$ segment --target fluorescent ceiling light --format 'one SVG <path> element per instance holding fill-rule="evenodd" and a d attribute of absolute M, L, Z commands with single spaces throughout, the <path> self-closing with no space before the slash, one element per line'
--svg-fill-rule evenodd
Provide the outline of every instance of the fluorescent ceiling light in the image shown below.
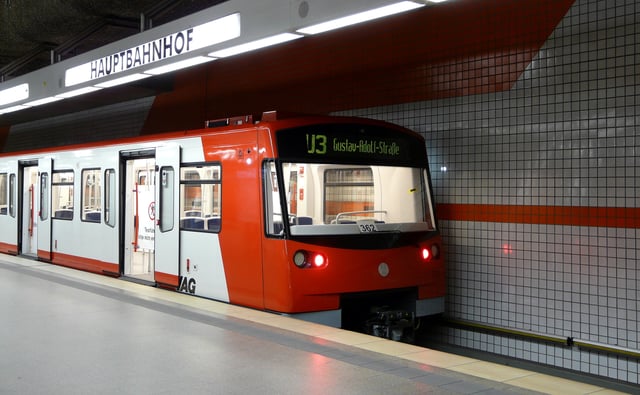
<path fill-rule="evenodd" d="M 292 33 L 283 33 L 268 37 L 232 47 L 216 51 L 209 54 L 209 56 L 222 58 L 231 56 L 278 44 L 286 42 L 303 37 L 304 36 Z"/>
<path fill-rule="evenodd" d="M 0 109 L 0 114 L 3 114 L 17 111 L 25 109 L 30 107 L 27 107 L 22 105 L 18 105 L 16 106 L 10 107 L 2 109 Z"/>
<path fill-rule="evenodd" d="M 54 97 L 49 97 L 29 102 L 22 104 L 25 106 L 37 106 L 42 105 L 61 100 L 63 99 L 62 97 L 58 97 L 52 96 Z"/>
<path fill-rule="evenodd" d="M 201 25 L 193 27 L 193 40 L 190 47 L 191 51 L 220 43 L 239 37 L 241 34 L 241 20 L 239 12 Z"/>
<path fill-rule="evenodd" d="M 12 103 L 29 98 L 29 83 L 24 83 L 13 87 L 6 89 L 0 91 L 0 106 L 3 105 Z"/>
<path fill-rule="evenodd" d="M 397 3 L 339 18 L 329 21 L 321 23 L 297 30 L 298 33 L 307 34 L 316 34 L 372 20 L 422 7 L 425 5 L 411 1 L 403 1 Z"/>
<path fill-rule="evenodd" d="M 103 88 L 107 88 L 128 83 L 150 77 L 151 75 L 136 73 L 123 77 L 112 80 L 106 81 L 95 85 L 96 87 Z"/>
<path fill-rule="evenodd" d="M 96 91 L 101 89 L 103 88 L 90 86 L 88 87 L 82 88 L 67 92 L 57 95 L 54 97 L 63 98 L 69 98 Z"/>
<path fill-rule="evenodd" d="M 187 59 L 162 66 L 151 69 L 143 72 L 146 74 L 153 75 L 158 75 L 181 69 L 187 68 L 193 66 L 215 60 L 217 59 L 209 57 L 203 56 L 198 56 L 196 57 Z"/>

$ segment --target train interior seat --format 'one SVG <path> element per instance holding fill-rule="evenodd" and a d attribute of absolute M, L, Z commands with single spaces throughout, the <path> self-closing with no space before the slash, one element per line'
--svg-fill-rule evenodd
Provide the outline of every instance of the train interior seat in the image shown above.
<path fill-rule="evenodd" d="M 220 217 L 210 217 L 206 219 L 206 229 L 208 230 L 215 231 L 219 231 L 220 229 Z"/>
<path fill-rule="evenodd" d="M 95 222 L 100 222 L 101 216 L 101 212 L 99 211 L 89 211 L 91 212 L 86 212 L 86 213 L 85 217 L 86 221 Z"/>
<path fill-rule="evenodd" d="M 71 209 L 59 209 L 61 210 L 56 210 L 54 213 L 54 218 L 61 219 L 72 219 L 73 217 L 73 210 Z"/>
<path fill-rule="evenodd" d="M 313 224 L 313 220 L 312 217 L 302 216 L 298 216 L 300 217 L 296 217 L 295 225 L 311 225 Z"/>

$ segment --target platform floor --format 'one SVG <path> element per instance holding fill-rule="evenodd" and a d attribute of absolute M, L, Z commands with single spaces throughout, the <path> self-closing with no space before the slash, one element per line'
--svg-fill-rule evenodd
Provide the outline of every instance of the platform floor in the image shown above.
<path fill-rule="evenodd" d="M 0 255 L 0 393 L 31 394 L 252 394 L 531 394 L 536 393 L 565 394 L 612 394 L 617 392 L 593 385 L 387 340 L 306 322 L 291 318 L 216 302 L 120 280 L 11 256 Z"/>

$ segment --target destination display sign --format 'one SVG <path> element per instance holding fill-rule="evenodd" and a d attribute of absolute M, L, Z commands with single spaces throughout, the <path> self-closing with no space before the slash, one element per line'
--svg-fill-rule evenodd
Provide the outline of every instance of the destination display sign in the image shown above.
<path fill-rule="evenodd" d="M 377 126 L 358 124 L 322 124 L 277 131 L 277 137 L 278 151 L 281 158 L 289 160 L 302 161 L 348 163 L 359 163 L 366 162 L 375 163 L 416 165 L 423 166 L 427 163 L 424 142 L 419 136 Z"/>

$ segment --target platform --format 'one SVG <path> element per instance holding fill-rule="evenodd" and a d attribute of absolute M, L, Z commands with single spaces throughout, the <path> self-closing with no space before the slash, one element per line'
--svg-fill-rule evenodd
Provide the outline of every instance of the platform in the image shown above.
<path fill-rule="evenodd" d="M 173 394 L 178 393 L 201 394 L 422 394 L 522 394 L 545 393 L 570 394 L 607 394 L 616 392 L 593 385 L 328 327 L 291 318 L 194 297 L 126 281 L 92 274 L 22 258 L 2 255 L 0 259 L 0 353 L 0 393 L 43 394 L 117 393 L 122 394 Z"/>

